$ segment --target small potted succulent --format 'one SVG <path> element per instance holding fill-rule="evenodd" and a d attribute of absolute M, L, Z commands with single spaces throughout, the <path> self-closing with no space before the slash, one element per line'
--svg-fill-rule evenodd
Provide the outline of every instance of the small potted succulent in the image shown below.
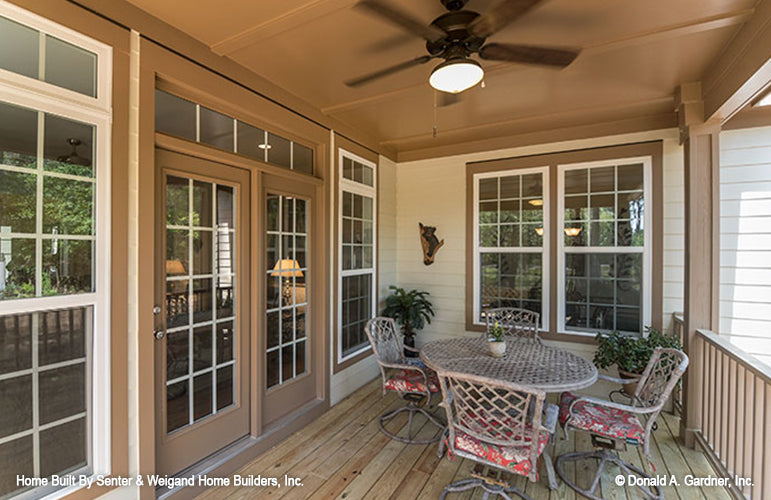
<path fill-rule="evenodd" d="M 506 346 L 504 335 L 504 329 L 500 326 L 498 322 L 495 322 L 493 326 L 488 329 L 488 344 L 492 356 L 499 358 L 505 356 Z"/>
<path fill-rule="evenodd" d="M 622 334 L 616 331 L 607 334 L 599 333 L 595 338 L 598 342 L 598 347 L 593 359 L 594 364 L 601 369 L 609 368 L 613 364 L 617 365 L 620 378 L 627 379 L 638 379 L 645 369 L 656 347 L 683 349 L 678 337 L 664 334 L 655 328 L 646 327 L 647 337 L 636 337 Z M 637 385 L 635 381 L 623 385 L 624 392 L 629 395 L 633 395 Z"/>

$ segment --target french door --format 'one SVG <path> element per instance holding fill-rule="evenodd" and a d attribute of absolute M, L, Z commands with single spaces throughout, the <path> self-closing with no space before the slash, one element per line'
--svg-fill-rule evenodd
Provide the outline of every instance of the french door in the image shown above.
<path fill-rule="evenodd" d="M 267 426 L 318 397 L 319 381 L 314 367 L 322 336 L 314 330 L 314 286 L 318 281 L 313 264 L 315 235 L 313 231 L 314 189 L 299 183 L 264 175 L 262 185 L 263 242 L 265 259 L 262 269 L 265 284 L 264 303 L 260 309 L 263 319 L 262 353 L 264 389 L 262 409 L 262 421 Z"/>
<path fill-rule="evenodd" d="M 250 355 L 250 292 L 249 288 L 250 190 L 248 171 L 159 149 L 156 155 L 157 176 L 156 279 L 156 392 L 156 471 L 161 474 L 175 474 L 250 432 Z"/>

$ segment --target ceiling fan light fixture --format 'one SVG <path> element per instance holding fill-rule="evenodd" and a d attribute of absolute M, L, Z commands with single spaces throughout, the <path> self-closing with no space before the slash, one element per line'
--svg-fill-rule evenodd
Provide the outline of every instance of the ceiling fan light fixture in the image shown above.
<path fill-rule="evenodd" d="M 484 78 L 484 72 L 481 66 L 476 61 L 466 58 L 459 58 L 457 59 L 451 59 L 442 63 L 435 68 L 432 73 L 429 80 L 430 85 L 435 89 L 439 91 L 455 94 L 462 92 L 478 84 Z"/>

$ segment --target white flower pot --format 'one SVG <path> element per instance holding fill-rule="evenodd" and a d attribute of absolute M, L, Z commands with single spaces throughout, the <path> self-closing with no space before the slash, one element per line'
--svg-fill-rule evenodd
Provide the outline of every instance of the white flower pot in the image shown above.
<path fill-rule="evenodd" d="M 505 356 L 506 346 L 506 341 L 489 341 L 488 343 L 491 354 L 493 357 L 497 357 L 499 358 Z"/>

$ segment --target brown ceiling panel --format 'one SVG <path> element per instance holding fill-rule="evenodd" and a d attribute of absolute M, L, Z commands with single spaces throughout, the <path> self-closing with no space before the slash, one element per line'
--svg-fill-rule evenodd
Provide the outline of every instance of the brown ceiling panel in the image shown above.
<path fill-rule="evenodd" d="M 452 140 L 474 140 L 532 129 L 562 128 L 601 120 L 612 121 L 671 113 L 671 99 L 677 84 L 698 80 L 752 10 L 754 0 L 647 0 L 629 3 L 616 0 L 548 0 L 491 37 L 489 41 L 572 47 L 584 49 L 576 61 L 564 71 L 487 61 L 481 62 L 486 71 L 485 88 L 476 87 L 464 93 L 461 102 L 434 110 L 434 93 L 426 81 L 437 61 L 414 67 L 355 89 L 346 87 L 342 82 L 425 54 L 425 42 L 388 23 L 352 7 L 356 0 L 221 0 L 217 2 L 170 0 L 131 0 L 134 4 L 173 25 L 332 116 L 402 150 L 425 148 L 435 123 L 441 131 L 453 131 Z M 392 4 L 427 23 L 444 11 L 438 0 L 392 0 Z M 470 0 L 466 8 L 484 13 L 496 2 L 492 0 Z"/>

